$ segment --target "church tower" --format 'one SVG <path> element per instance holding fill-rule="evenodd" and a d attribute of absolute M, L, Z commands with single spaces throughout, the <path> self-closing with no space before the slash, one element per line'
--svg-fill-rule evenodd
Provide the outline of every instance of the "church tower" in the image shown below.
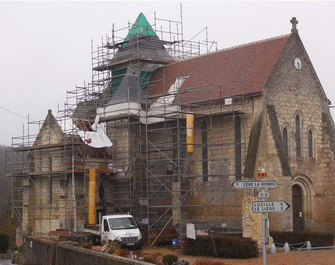
<path fill-rule="evenodd" d="M 112 44 L 107 44 L 105 48 L 113 49 L 114 54 L 113 57 L 104 64 L 93 69 L 97 71 L 111 70 L 111 81 L 107 92 L 111 94 L 113 98 L 112 102 L 108 102 L 109 105 L 124 102 L 125 96 L 129 94 L 135 95 L 136 94 L 139 96 L 146 87 L 153 72 L 160 67 L 168 63 L 173 61 L 173 59 L 164 47 L 165 41 L 161 41 L 143 13 L 140 13 L 135 22 L 132 26 L 124 40 L 120 42 Z M 137 100 L 132 95 L 131 100 Z M 136 91 L 137 85 L 140 90 Z M 128 90 L 131 86 L 132 90 Z"/>

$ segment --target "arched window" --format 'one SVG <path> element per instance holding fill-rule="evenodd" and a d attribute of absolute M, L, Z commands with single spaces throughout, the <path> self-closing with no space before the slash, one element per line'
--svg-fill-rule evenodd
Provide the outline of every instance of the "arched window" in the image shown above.
<path fill-rule="evenodd" d="M 202 125 L 202 155 L 203 177 L 203 181 L 208 181 L 208 153 L 207 136 L 207 124 L 206 120 L 203 120 Z"/>
<path fill-rule="evenodd" d="M 308 133 L 308 149 L 309 157 L 313 157 L 313 134 L 312 130 L 309 130 Z"/>
<path fill-rule="evenodd" d="M 238 115 L 235 119 L 235 177 L 237 180 L 241 179 L 242 175 L 242 170 L 241 151 L 241 120 L 239 116 Z"/>
<path fill-rule="evenodd" d="M 284 128 L 283 131 L 283 137 L 284 147 L 285 155 L 288 156 L 288 133 L 286 128 Z"/>
<path fill-rule="evenodd" d="M 296 157 L 301 157 L 301 141 L 300 124 L 300 117 L 297 115 L 295 119 L 295 132 L 296 148 Z"/>

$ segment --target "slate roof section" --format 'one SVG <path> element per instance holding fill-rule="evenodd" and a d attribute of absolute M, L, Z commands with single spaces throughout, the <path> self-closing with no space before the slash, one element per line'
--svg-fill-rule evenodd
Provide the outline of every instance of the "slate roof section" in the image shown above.
<path fill-rule="evenodd" d="M 245 95 L 257 93 L 261 93 L 266 82 L 271 72 L 279 58 L 291 34 L 274 38 L 234 47 L 178 62 L 174 62 L 166 65 L 156 71 L 150 80 L 150 89 L 149 93 L 151 96 L 165 93 L 175 80 L 176 77 L 190 75 L 190 77 L 183 84 L 180 89 L 183 93 L 180 94 L 179 99 L 181 103 L 192 103 L 235 96 L 244 94 Z M 243 79 L 243 86 L 241 82 Z"/>
<path fill-rule="evenodd" d="M 128 67 L 127 71 L 115 93 L 111 99 L 105 106 L 113 105 L 121 103 L 130 102 L 139 102 L 139 99 L 137 89 L 137 80 L 136 76 L 134 76 L 129 67 Z"/>

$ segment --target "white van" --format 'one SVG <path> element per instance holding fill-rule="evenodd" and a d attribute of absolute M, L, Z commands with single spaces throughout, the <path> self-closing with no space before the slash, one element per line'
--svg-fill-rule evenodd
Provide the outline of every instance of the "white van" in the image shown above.
<path fill-rule="evenodd" d="M 101 244 L 105 244 L 110 241 L 115 241 L 119 243 L 122 247 L 126 247 L 141 248 L 142 246 L 142 235 L 132 215 L 107 215 L 102 217 L 100 228 Z"/>

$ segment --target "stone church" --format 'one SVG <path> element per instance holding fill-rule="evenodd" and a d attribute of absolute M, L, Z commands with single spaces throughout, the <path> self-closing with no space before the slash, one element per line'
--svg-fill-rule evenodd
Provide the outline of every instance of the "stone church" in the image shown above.
<path fill-rule="evenodd" d="M 234 149 L 235 157 L 234 165 L 231 169 L 234 173 L 233 180 L 257 178 L 257 173 L 264 169 L 268 172 L 269 179 L 277 180 L 279 187 L 271 191 L 270 200 L 284 199 L 292 205 L 292 209 L 285 213 L 269 214 L 271 231 L 301 231 L 305 230 L 334 231 L 335 206 L 334 188 L 335 183 L 334 158 L 334 124 L 329 109 L 330 102 L 323 89 L 298 33 L 296 19 L 293 17 L 291 34 L 230 48 L 214 53 L 175 63 L 171 63 L 156 71 L 153 78 L 158 80 L 164 75 L 164 80 L 169 86 L 177 76 L 189 76 L 180 88 L 185 90 L 183 98 L 189 105 L 198 104 L 198 99 L 202 98 L 204 102 L 212 101 L 206 106 L 217 109 L 218 113 L 228 112 L 231 105 L 222 105 L 221 100 L 232 97 L 237 103 L 243 99 L 243 106 L 235 107 L 235 111 L 240 111 L 241 115 L 235 115 L 233 136 L 235 141 L 246 145 L 245 155 L 236 144 Z M 219 91 L 213 90 L 211 94 L 193 95 L 200 92 L 186 89 L 190 87 L 196 87 L 205 83 L 207 78 L 214 84 L 223 84 Z M 231 73 L 243 75 L 243 89 L 239 88 L 233 82 L 228 82 Z M 163 85 L 158 82 L 153 90 L 159 94 Z M 201 131 L 201 124 L 195 121 L 195 131 Z M 213 152 L 224 160 L 224 151 Z M 212 122 L 230 122 L 231 117 Z M 206 136 L 216 142 L 216 135 Z M 200 143 L 203 135 L 195 134 Z M 191 171 L 204 170 L 195 166 Z"/>
<path fill-rule="evenodd" d="M 330 102 L 324 91 L 298 33 L 297 21 L 294 17 L 290 34 L 225 49 L 181 60 L 173 56 L 166 47 L 170 44 L 159 37 L 141 13 L 123 41 L 117 44 L 106 44 L 105 48 L 115 49 L 114 57 L 101 60 L 92 70 L 98 73 L 110 73 L 108 84 L 98 96 L 99 102 L 91 104 L 95 99 L 90 98 L 80 102 L 73 113 L 72 122 L 77 129 L 85 132 L 82 137 L 65 134 L 50 111 L 32 149 L 46 164 L 45 168 L 38 168 L 37 156 L 29 156 L 30 169 L 19 174 L 28 176 L 24 184 L 31 189 L 25 189 L 23 221 L 32 233 L 42 233 L 41 226 L 43 218 L 43 233 L 62 229 L 78 232 L 89 219 L 89 211 L 97 222 L 98 214 L 129 212 L 134 215 L 142 230 L 147 232 L 148 242 L 152 242 L 161 236 L 167 236 L 176 228 L 181 235 L 184 223 L 192 222 L 202 227 L 216 226 L 230 232 L 241 230 L 241 199 L 248 194 L 257 196 L 258 190 L 235 190 L 231 185 L 232 181 L 257 179 L 257 173 L 264 169 L 269 179 L 277 181 L 279 187 L 270 190 L 270 200 L 285 200 L 292 206 L 286 213 L 269 213 L 271 231 L 335 231 L 335 197 L 334 124 L 329 109 Z M 87 137 L 86 131 L 94 134 L 97 124 L 103 124 L 104 132 L 114 146 L 91 147 L 98 138 Z M 43 192 L 46 197 L 38 199 L 32 197 Z M 56 163 L 56 154 L 65 150 Z M 51 130 L 58 137 L 49 137 Z M 33 210 L 35 201 L 39 212 Z M 75 144 L 65 141 L 71 138 Z M 28 151 L 21 147 L 17 151 Z M 92 169 L 95 173 L 91 180 Z"/>

